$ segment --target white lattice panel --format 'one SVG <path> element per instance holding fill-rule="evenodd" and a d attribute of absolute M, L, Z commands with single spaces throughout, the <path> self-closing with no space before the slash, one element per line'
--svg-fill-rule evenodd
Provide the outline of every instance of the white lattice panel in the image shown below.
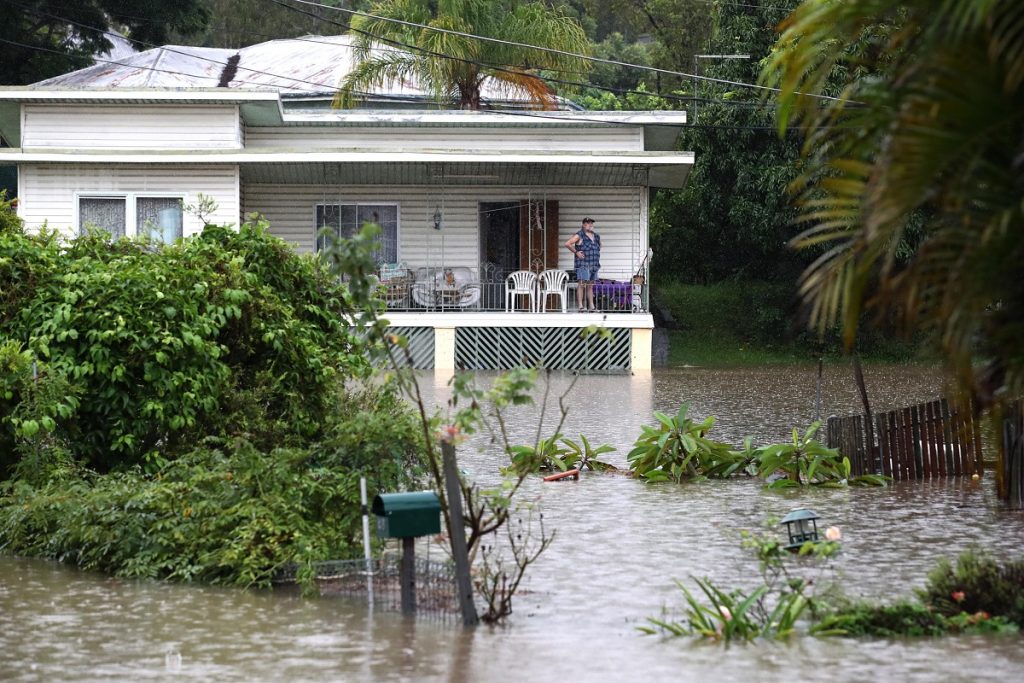
<path fill-rule="evenodd" d="M 594 334 L 584 337 L 582 328 L 499 328 L 465 327 L 456 330 L 455 354 L 457 367 L 465 369 L 504 370 L 516 367 L 541 366 L 552 369 L 583 371 L 629 371 L 631 356 L 631 337 L 629 329 L 612 329 L 609 336 Z"/>

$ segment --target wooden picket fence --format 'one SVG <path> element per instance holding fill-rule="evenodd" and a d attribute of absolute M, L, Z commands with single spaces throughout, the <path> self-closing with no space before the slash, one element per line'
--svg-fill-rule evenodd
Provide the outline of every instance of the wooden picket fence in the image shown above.
<path fill-rule="evenodd" d="M 836 448 L 851 460 L 851 474 L 855 476 L 866 474 L 881 473 L 896 480 L 927 479 L 940 477 L 981 475 L 983 470 L 980 431 L 970 405 L 960 405 L 942 399 L 873 415 L 873 442 L 869 449 L 869 432 L 864 416 L 829 417 L 826 424 L 826 439 L 829 447 Z"/>
<path fill-rule="evenodd" d="M 1024 401 L 1017 401 L 1010 404 L 1003 414 L 1002 445 L 1001 453 L 1002 463 L 1002 482 L 1000 482 L 1000 497 L 1006 500 L 1013 507 L 1024 507 Z"/>

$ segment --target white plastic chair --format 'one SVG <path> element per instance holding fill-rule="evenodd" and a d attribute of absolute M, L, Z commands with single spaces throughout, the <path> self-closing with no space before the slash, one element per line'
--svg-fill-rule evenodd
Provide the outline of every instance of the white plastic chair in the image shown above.
<path fill-rule="evenodd" d="M 549 295 L 557 295 L 560 299 L 562 313 L 567 313 L 567 290 L 568 274 L 563 270 L 545 270 L 540 274 L 539 281 L 539 304 L 541 312 L 546 312 L 547 299 Z"/>
<path fill-rule="evenodd" d="M 536 311 L 536 295 L 537 277 L 536 273 L 529 271 L 516 271 L 507 276 L 505 281 L 506 299 L 506 312 L 510 312 L 516 310 L 515 297 L 525 295 L 529 297 L 529 311 L 532 312 Z"/>

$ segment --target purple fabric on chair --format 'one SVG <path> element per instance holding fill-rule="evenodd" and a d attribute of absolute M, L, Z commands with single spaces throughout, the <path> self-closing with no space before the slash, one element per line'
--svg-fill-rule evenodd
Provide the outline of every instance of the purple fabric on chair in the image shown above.
<path fill-rule="evenodd" d="M 608 280 L 598 280 L 594 285 L 594 293 L 595 301 L 607 301 L 607 305 L 612 308 L 630 310 L 632 290 L 631 284 L 627 282 L 620 282 Z"/>

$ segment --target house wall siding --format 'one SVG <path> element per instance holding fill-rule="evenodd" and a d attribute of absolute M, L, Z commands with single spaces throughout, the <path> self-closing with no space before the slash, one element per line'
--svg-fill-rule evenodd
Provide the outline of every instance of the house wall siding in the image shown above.
<path fill-rule="evenodd" d="M 374 127 L 339 127 L 306 126 L 302 127 L 245 127 L 245 144 L 248 149 L 272 148 L 312 149 L 362 147 L 375 149 L 408 151 L 434 149 L 499 150 L 535 150 L 640 151 L 644 149 L 643 129 L 639 127 L 595 128 L 525 128 L 505 127 L 501 128 L 409 127 L 394 128 Z"/>
<path fill-rule="evenodd" d="M 210 105 L 114 106 L 103 105 L 23 105 L 23 148 L 61 148 L 127 150 L 140 149 L 240 149 L 242 145 L 241 127 L 237 106 Z"/>
<path fill-rule="evenodd" d="M 77 232 L 77 197 L 81 195 L 99 195 L 182 196 L 186 204 L 195 203 L 200 192 L 217 202 L 217 211 L 207 219 L 220 224 L 237 224 L 239 220 L 239 171 L 236 165 L 210 166 L 135 165 L 105 166 L 78 164 L 22 164 L 19 170 L 19 213 L 30 229 L 37 229 L 45 223 L 71 236 Z M 202 227 L 198 217 L 185 213 L 182 232 L 187 235 L 200 231 Z"/>
<path fill-rule="evenodd" d="M 457 191 L 449 188 L 445 195 L 432 186 L 354 187 L 250 184 L 242 187 L 242 206 L 245 213 L 260 212 L 270 221 L 271 231 L 304 252 L 314 250 L 315 205 L 338 203 L 399 203 L 399 258 L 412 267 L 439 265 L 479 268 L 479 202 L 514 202 L 525 199 L 537 201 L 555 200 L 559 201 L 559 268 L 573 268 L 573 256 L 562 245 L 579 227 L 583 216 L 593 216 L 602 237 L 602 276 L 621 278 L 636 270 L 647 247 L 647 188 L 561 187 L 546 193 L 530 187 L 487 188 L 477 187 Z M 443 213 L 443 228 L 434 231 L 432 217 L 436 208 Z"/>

